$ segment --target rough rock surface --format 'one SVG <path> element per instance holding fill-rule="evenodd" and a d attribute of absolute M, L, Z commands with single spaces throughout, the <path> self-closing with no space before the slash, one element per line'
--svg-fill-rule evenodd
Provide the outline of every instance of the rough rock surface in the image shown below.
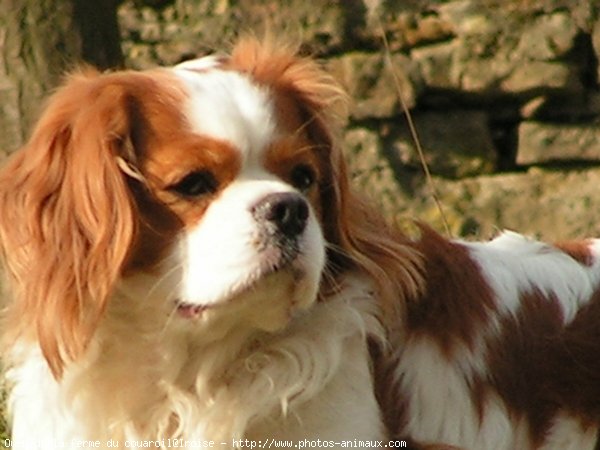
<path fill-rule="evenodd" d="M 300 0 L 277 1 L 273 0 L 177 0 L 160 10 L 142 7 L 130 0 L 121 5 L 120 18 L 128 65 L 136 68 L 173 63 L 224 47 L 239 31 L 269 29 L 276 34 L 284 33 L 300 40 L 304 50 L 319 57 L 351 94 L 352 102 L 344 141 L 356 187 L 377 201 L 390 217 L 424 220 L 443 230 L 439 211 L 432 198 L 432 187 L 425 181 L 415 141 L 408 130 L 404 107 L 409 109 L 451 231 L 456 236 L 488 236 L 505 227 L 548 238 L 600 235 L 599 181 L 600 93 L 598 87 L 600 48 L 600 11 L 595 0 L 359 0 L 313 3 Z"/>

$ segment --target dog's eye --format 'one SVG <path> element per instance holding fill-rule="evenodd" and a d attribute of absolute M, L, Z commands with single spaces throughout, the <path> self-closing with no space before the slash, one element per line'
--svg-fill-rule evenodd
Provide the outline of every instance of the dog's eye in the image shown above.
<path fill-rule="evenodd" d="M 316 174 L 314 170 L 309 165 L 303 164 L 299 164 L 292 169 L 291 176 L 291 182 L 294 187 L 300 191 L 303 192 L 307 191 L 314 183 L 316 179 Z"/>
<path fill-rule="evenodd" d="M 170 190 L 184 197 L 197 197 L 202 195 L 214 193 L 217 190 L 218 184 L 217 180 L 211 172 L 203 170 L 195 171 L 188 174 L 179 181 L 168 188 Z"/>

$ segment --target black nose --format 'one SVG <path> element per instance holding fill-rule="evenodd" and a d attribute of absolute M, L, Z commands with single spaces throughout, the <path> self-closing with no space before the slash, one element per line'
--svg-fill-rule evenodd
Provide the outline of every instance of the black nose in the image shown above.
<path fill-rule="evenodd" d="M 277 232 L 288 238 L 294 238 L 304 231 L 309 215 L 309 208 L 305 199 L 297 193 L 276 193 L 267 195 L 259 201 L 251 208 L 251 212 L 254 218 L 260 223 L 266 223 L 274 225 Z"/>

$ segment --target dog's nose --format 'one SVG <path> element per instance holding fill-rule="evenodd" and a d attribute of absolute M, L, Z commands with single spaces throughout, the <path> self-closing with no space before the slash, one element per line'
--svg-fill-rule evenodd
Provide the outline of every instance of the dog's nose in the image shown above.
<path fill-rule="evenodd" d="M 274 225 L 277 231 L 287 238 L 294 238 L 303 232 L 306 226 L 309 215 L 309 207 L 306 201 L 300 194 L 291 193 L 276 193 L 267 195 L 260 200 L 251 208 L 251 212 L 255 220 L 260 223 L 268 223 Z"/>

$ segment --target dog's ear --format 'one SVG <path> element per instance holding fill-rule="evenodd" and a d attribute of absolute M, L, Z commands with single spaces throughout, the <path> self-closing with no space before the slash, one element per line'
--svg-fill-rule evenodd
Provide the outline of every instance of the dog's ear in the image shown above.
<path fill-rule="evenodd" d="M 131 163 L 134 157 L 131 145 L 131 100 L 126 87 L 108 81 L 90 68 L 69 77 L 64 85 L 51 98 L 28 143 L 13 155 L 0 173 L 0 239 L 10 285 L 15 297 L 7 312 L 7 327 L 40 343 L 42 351 L 54 375 L 60 377 L 65 361 L 76 359 L 88 344 L 126 260 L 136 233 L 136 211 L 127 180 L 138 175 Z"/>
<path fill-rule="evenodd" d="M 397 229 L 389 224 L 373 204 L 356 193 L 351 185 L 351 181 L 342 147 L 341 133 L 339 123 L 327 100 L 334 98 L 327 92 L 328 86 L 321 82 L 309 87 L 316 90 L 299 97 L 304 103 L 304 107 L 310 116 L 307 120 L 310 139 L 320 148 L 321 163 L 323 178 L 320 188 L 321 202 L 323 206 L 322 217 L 322 225 L 328 245 L 328 270 L 334 275 L 350 270 L 356 269 L 368 275 L 373 282 L 384 314 L 384 318 L 393 322 L 404 316 L 405 301 L 415 297 L 420 288 L 421 272 L 420 256 L 406 237 Z M 329 81 L 326 77 L 320 81 Z"/>

